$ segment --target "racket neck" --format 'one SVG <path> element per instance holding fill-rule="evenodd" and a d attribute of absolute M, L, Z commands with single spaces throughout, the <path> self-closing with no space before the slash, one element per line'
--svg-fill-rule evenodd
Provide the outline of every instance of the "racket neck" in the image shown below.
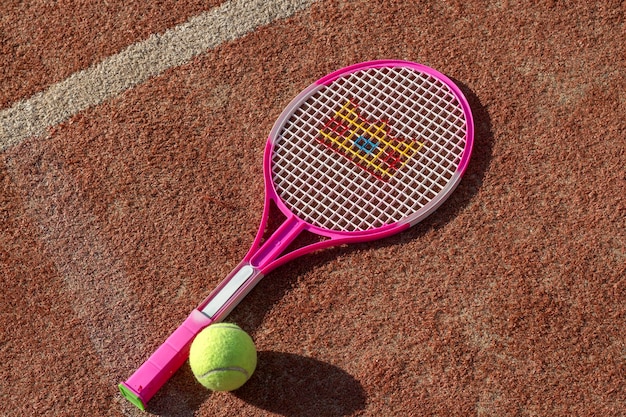
<path fill-rule="evenodd" d="M 279 258 L 307 225 L 294 215 L 290 215 L 286 219 L 271 236 L 261 243 L 259 247 L 255 250 L 250 251 L 246 257 L 249 264 L 261 271 L 266 271 L 269 265 Z"/>

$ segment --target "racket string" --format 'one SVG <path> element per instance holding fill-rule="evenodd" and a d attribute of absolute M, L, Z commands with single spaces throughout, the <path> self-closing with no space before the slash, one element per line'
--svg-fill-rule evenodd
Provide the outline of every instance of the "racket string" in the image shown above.
<path fill-rule="evenodd" d="M 402 220 L 416 213 L 436 197 L 454 177 L 465 146 L 466 124 L 465 115 L 456 97 L 446 84 L 431 76 L 408 68 L 373 68 L 340 77 L 329 86 L 314 93 L 294 111 L 276 139 L 272 164 L 272 174 L 276 192 L 292 212 L 311 224 L 328 229 L 350 231 L 370 229 Z M 388 152 L 400 151 L 401 163 L 394 164 L 392 159 L 381 157 L 383 148 Z M 334 118 L 348 126 L 324 132 Z M 409 152 L 404 140 L 422 144 L 416 153 Z"/>

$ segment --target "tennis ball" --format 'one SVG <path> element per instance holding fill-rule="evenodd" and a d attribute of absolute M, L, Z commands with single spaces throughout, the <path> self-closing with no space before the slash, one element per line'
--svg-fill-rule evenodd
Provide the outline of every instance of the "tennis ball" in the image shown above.
<path fill-rule="evenodd" d="M 237 325 L 229 323 L 217 323 L 207 327 L 198 334 L 192 343 L 190 349 L 189 361 L 193 373 L 199 382 L 205 387 L 214 391 L 232 391 L 242 386 L 251 376 L 256 368 L 257 360 L 256 348 L 251 337 Z"/>

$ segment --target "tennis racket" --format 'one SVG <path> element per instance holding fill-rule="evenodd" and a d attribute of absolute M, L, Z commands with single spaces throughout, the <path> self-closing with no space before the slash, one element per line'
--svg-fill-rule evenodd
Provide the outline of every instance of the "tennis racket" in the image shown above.
<path fill-rule="evenodd" d="M 313 251 L 336 245 L 382 238 L 402 231 L 418 223 L 442 204 L 457 186 L 468 163 L 473 145 L 473 122 L 469 104 L 458 87 L 444 75 L 426 66 L 406 61 L 383 60 L 367 62 L 347 67 L 325 76 L 301 92 L 281 114 L 270 132 L 264 154 L 265 202 L 261 224 L 251 248 L 242 261 L 129 379 L 118 385 L 122 395 L 141 409 L 188 357 L 191 342 L 203 328 L 226 317 L 263 276 L 283 263 Z M 285 218 L 269 237 L 264 237 L 271 211 L 277 208 Z M 298 247 L 293 245 L 295 239 L 305 232 L 318 236 L 318 240 Z"/>

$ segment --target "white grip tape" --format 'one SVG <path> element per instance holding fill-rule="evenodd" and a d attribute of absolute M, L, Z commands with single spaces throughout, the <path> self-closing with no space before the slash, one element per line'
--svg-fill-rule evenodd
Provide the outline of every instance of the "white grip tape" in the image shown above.
<path fill-rule="evenodd" d="M 221 289 L 201 311 L 212 319 L 246 282 L 250 278 L 255 274 L 255 269 L 249 265 L 245 265 L 231 277 L 227 284 Z"/>

